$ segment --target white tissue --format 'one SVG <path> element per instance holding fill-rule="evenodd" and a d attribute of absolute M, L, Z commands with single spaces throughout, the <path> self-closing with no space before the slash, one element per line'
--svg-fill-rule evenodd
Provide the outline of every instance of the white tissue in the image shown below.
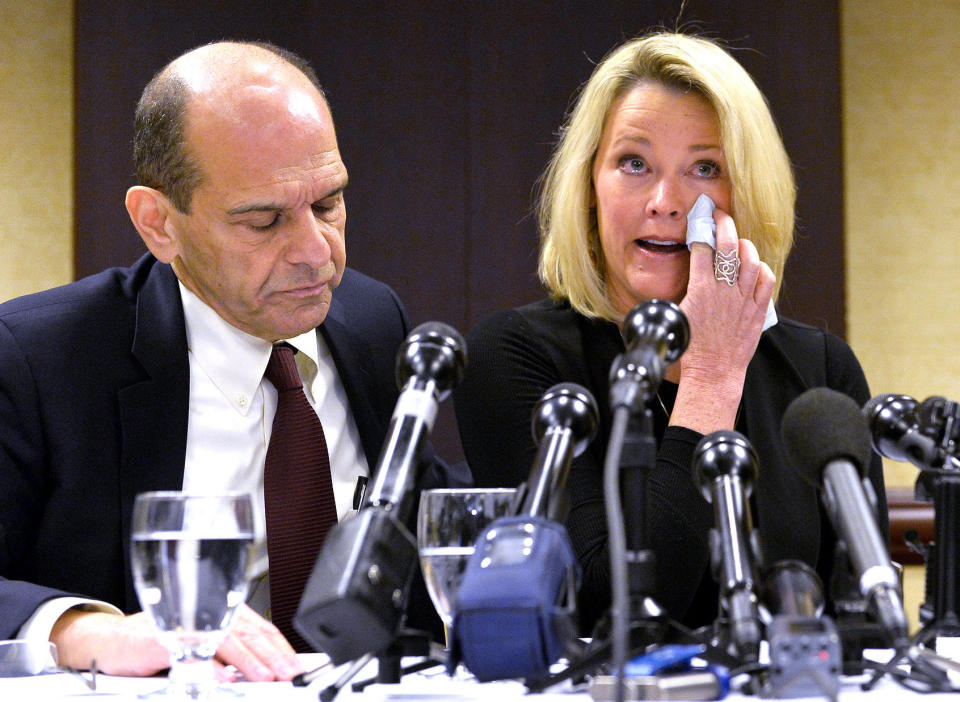
<path fill-rule="evenodd" d="M 713 215 L 715 204 L 707 194 L 701 193 L 687 215 L 687 224 L 686 243 L 688 247 L 692 249 L 692 243 L 701 242 L 716 250 L 716 225 Z M 772 298 L 769 303 L 763 327 L 764 331 L 778 322 Z"/>

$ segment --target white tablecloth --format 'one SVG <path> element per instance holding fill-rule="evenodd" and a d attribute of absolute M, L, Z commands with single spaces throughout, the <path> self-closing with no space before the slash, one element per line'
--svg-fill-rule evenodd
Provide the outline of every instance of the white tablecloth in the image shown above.
<path fill-rule="evenodd" d="M 509 681 L 480 684 L 467 678 L 452 680 L 444 673 L 442 666 L 405 677 L 399 685 L 372 684 L 362 692 L 353 692 L 348 683 L 337 697 L 337 701 L 358 700 L 365 702 L 405 702 L 450 700 L 454 702 L 590 702 L 592 698 L 586 690 L 577 691 L 561 685 L 548 693 L 528 695 L 522 683 Z M 61 700 L 108 698 L 112 700 L 137 700 L 137 696 L 165 686 L 164 678 L 128 678 L 98 675 L 95 693 L 91 692 L 82 681 L 67 672 L 23 678 L 0 678 L 0 702 L 43 702 Z M 341 666 L 327 671 L 307 687 L 295 687 L 290 683 L 231 683 L 244 697 L 237 702 L 317 702 L 320 691 L 338 680 L 346 666 Z M 846 679 L 841 686 L 840 702 L 903 702 L 912 697 L 918 702 L 960 699 L 957 694 L 920 695 L 906 690 L 887 678 L 875 689 L 868 693 L 861 691 L 859 685 L 862 679 Z M 305 668 L 311 669 L 322 663 L 325 657 L 322 653 L 303 656 Z M 732 702 L 745 702 L 758 698 L 732 693 L 726 699 Z M 374 663 L 356 677 L 352 682 L 368 678 L 376 672 Z"/>

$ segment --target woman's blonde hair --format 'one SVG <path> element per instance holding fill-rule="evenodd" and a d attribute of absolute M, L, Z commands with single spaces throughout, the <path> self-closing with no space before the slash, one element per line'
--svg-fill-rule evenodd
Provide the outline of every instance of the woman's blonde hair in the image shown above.
<path fill-rule="evenodd" d="M 777 279 L 776 297 L 793 238 L 795 186 L 790 163 L 765 98 L 742 66 L 717 44 L 703 38 L 673 33 L 658 33 L 629 41 L 611 52 L 594 70 L 562 128 L 560 140 L 542 177 L 537 207 L 541 241 L 538 275 L 555 298 L 567 298 L 575 309 L 586 316 L 620 321 L 624 315 L 616 311 L 608 298 L 596 212 L 591 206 L 593 164 L 612 105 L 636 84 L 650 82 L 686 93 L 700 94 L 713 108 L 718 118 L 722 148 L 726 159 L 732 189 L 731 210 L 741 237 L 751 239 Z"/>

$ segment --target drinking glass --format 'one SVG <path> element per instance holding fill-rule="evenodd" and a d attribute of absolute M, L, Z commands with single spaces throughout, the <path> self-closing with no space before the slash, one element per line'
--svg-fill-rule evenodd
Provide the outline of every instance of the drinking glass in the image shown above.
<path fill-rule="evenodd" d="M 454 489 L 427 489 L 421 492 L 417 525 L 417 539 L 423 577 L 432 602 L 444 625 L 448 650 L 452 641 L 453 610 L 457 591 L 467 563 L 474 550 L 476 540 L 490 523 L 500 517 L 513 514 L 517 490 L 512 488 L 472 488 Z"/>
<path fill-rule="evenodd" d="M 131 544 L 133 578 L 141 605 L 151 617 L 159 632 L 160 641 L 169 649 L 171 663 L 167 686 L 149 696 L 160 694 L 177 699 L 204 699 L 219 695 L 235 698 L 239 693 L 217 685 L 213 662 L 214 654 L 227 632 L 237 606 L 245 601 L 248 584 L 248 563 L 253 534 L 252 502 L 249 494 L 196 495 L 173 491 L 142 493 L 136 497 L 133 510 Z"/>

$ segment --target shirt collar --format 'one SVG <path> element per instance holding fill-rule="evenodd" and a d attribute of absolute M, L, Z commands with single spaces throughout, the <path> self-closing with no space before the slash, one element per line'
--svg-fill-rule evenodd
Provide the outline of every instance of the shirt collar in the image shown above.
<path fill-rule="evenodd" d="M 272 349 L 271 343 L 242 331 L 226 321 L 214 310 L 179 282 L 179 287 L 183 306 L 188 350 L 192 355 L 192 362 L 197 363 L 211 381 L 239 413 L 246 414 L 251 406 L 250 398 L 254 397 L 261 383 Z M 315 329 L 286 341 L 312 361 L 315 369 L 318 364 L 318 343 Z"/>

